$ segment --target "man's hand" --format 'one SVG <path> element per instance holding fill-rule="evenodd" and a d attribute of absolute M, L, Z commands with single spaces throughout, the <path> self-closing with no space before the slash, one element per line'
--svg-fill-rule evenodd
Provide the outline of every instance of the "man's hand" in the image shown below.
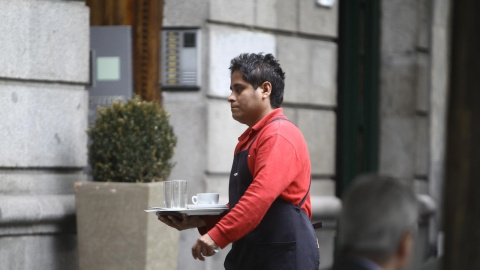
<path fill-rule="evenodd" d="M 212 256 L 216 253 L 216 249 L 218 249 L 218 246 L 213 240 L 207 233 L 200 237 L 193 246 L 192 249 L 192 254 L 194 259 L 198 259 L 202 261 L 206 260 L 205 259 L 204 257 Z"/>
<path fill-rule="evenodd" d="M 189 217 L 185 214 L 183 214 L 183 220 L 171 215 L 167 216 L 162 216 L 158 215 L 158 219 L 165 224 L 180 231 L 188 229 L 201 227 L 205 226 L 205 222 L 201 217 L 195 216 Z"/>

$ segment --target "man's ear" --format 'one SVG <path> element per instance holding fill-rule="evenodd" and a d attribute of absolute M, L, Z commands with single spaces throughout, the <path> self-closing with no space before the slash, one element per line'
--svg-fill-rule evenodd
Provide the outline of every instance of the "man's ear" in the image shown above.
<path fill-rule="evenodd" d="M 399 259 L 403 264 L 407 264 L 413 249 L 413 236 L 411 231 L 404 233 L 402 237 L 397 251 L 397 255 Z"/>
<path fill-rule="evenodd" d="M 265 98 L 270 96 L 272 89 L 272 84 L 268 81 L 264 81 L 266 82 L 263 82 L 260 86 L 262 90 L 262 96 Z"/>

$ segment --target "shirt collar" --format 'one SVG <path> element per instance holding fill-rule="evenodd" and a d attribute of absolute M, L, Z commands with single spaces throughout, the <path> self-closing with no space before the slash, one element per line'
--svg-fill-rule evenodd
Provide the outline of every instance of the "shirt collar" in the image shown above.
<path fill-rule="evenodd" d="M 278 108 L 273 110 L 268 114 L 264 117 L 252 127 L 247 128 L 238 139 L 239 141 L 243 141 L 244 140 L 251 135 L 251 134 L 256 133 L 272 120 L 278 117 L 283 115 L 283 110 L 282 108 Z"/>

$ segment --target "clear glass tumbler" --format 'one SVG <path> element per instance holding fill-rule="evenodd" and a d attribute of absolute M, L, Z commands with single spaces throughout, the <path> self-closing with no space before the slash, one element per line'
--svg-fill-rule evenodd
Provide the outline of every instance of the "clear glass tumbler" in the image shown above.
<path fill-rule="evenodd" d="M 172 201 L 171 208 L 182 209 L 182 208 L 186 208 L 187 204 L 187 180 L 171 180 L 172 186 Z"/>
<path fill-rule="evenodd" d="M 172 181 L 164 181 L 163 184 L 163 190 L 164 208 L 172 208 L 172 203 L 173 185 Z"/>

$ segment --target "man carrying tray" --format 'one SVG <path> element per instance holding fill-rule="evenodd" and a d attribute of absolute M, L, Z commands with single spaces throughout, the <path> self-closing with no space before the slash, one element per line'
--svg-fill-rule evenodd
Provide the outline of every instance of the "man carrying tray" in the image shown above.
<path fill-rule="evenodd" d="M 229 213 L 220 217 L 188 217 L 184 215 L 182 221 L 172 216 L 160 216 L 159 220 L 170 226 L 179 230 L 198 228 L 202 235 L 192 246 L 192 256 L 203 261 L 205 256 L 213 256 L 217 248 L 223 248 L 232 242 L 232 248 L 226 258 L 224 265 L 226 270 L 243 269 L 259 269 L 266 270 L 293 269 L 306 270 L 319 268 L 319 255 L 317 239 L 310 221 L 311 217 L 310 188 L 311 174 L 310 161 L 306 143 L 299 129 L 287 119 L 280 107 L 283 101 L 284 83 L 285 76 L 277 60 L 270 54 L 242 54 L 231 60 L 231 95 L 227 98 L 231 105 L 232 117 L 239 122 L 248 125 L 247 130 L 240 136 L 235 151 L 229 183 Z"/>

